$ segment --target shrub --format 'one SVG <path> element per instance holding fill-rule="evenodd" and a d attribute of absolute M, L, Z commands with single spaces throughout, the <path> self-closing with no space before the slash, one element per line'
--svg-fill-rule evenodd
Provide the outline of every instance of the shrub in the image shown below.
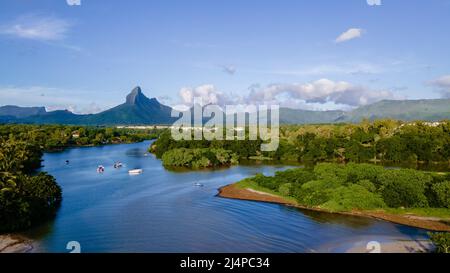
<path fill-rule="evenodd" d="M 278 190 L 280 183 L 276 181 L 273 177 L 267 177 L 261 174 L 257 174 L 253 179 L 259 186 L 272 190 Z"/>
<path fill-rule="evenodd" d="M 336 179 L 342 182 L 348 181 L 347 180 L 347 172 L 345 166 L 346 165 L 341 165 L 329 163 L 320 163 L 322 164 L 317 164 L 315 168 L 314 167 L 314 172 L 318 179 L 327 179 L 336 180 Z"/>
<path fill-rule="evenodd" d="M 425 193 L 425 185 L 431 182 L 431 176 L 418 171 L 406 169 L 400 170 L 389 170 L 384 172 L 378 177 L 381 185 L 381 190 L 382 196 L 386 204 L 390 207 L 428 207 L 428 202 Z"/>
<path fill-rule="evenodd" d="M 372 164 L 360 164 L 350 163 L 346 165 L 347 177 L 347 182 L 350 183 L 356 183 L 359 181 L 364 180 L 368 180 L 373 183 L 377 183 L 378 181 L 378 176 L 386 170 L 381 166 L 377 166 Z"/>
<path fill-rule="evenodd" d="M 307 182 L 314 180 L 316 178 L 315 174 L 311 170 L 303 168 L 295 168 L 279 172 L 276 172 L 275 177 L 276 179 L 281 180 L 287 183 L 297 184 L 298 185 L 302 185 Z"/>
<path fill-rule="evenodd" d="M 438 207 L 443 207 L 450 208 L 450 181 L 446 181 L 439 183 L 435 184 L 432 186 L 432 190 L 436 199 L 435 201 L 436 201 Z"/>
<path fill-rule="evenodd" d="M 296 197 L 300 203 L 304 204 L 308 206 L 318 206 L 330 200 L 332 194 L 335 189 L 342 185 L 338 179 L 322 179 L 320 180 L 316 180 L 305 183 L 300 189 L 296 191 Z"/>
<path fill-rule="evenodd" d="M 291 194 L 292 184 L 290 183 L 284 183 L 279 186 L 278 191 L 279 193 L 285 196 L 290 196 Z"/>
<path fill-rule="evenodd" d="M 370 180 L 366 179 L 365 180 L 361 180 L 356 183 L 358 185 L 363 187 L 370 192 L 374 192 L 376 191 L 376 187 Z"/>
<path fill-rule="evenodd" d="M 377 194 L 370 192 L 362 186 L 353 184 L 349 186 L 342 186 L 334 190 L 331 196 L 330 200 L 323 204 L 321 207 L 334 211 L 350 211 L 354 209 L 367 209 L 382 208 L 386 206 L 382 198 Z"/>
<path fill-rule="evenodd" d="M 448 233 L 434 232 L 436 233 L 429 233 L 430 238 L 433 244 L 435 245 L 437 254 L 438 253 L 450 253 L 450 233 L 446 232 Z"/>

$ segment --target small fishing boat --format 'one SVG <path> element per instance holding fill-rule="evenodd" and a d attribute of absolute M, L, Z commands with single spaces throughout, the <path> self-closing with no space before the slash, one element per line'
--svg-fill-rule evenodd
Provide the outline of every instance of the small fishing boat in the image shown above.
<path fill-rule="evenodd" d="M 98 165 L 97 172 L 99 173 L 103 173 L 105 170 L 104 166 L 100 165 L 99 167 Z"/>
<path fill-rule="evenodd" d="M 120 168 L 124 165 L 120 162 L 116 162 L 115 164 L 114 162 L 114 168 L 118 169 L 116 168 Z"/>
<path fill-rule="evenodd" d="M 203 184 L 196 182 L 198 183 L 194 183 L 194 186 L 199 187 L 203 187 L 204 185 Z"/>
<path fill-rule="evenodd" d="M 131 169 L 133 170 L 129 170 L 128 173 L 132 175 L 136 175 L 144 173 L 143 172 L 143 170 L 141 169 Z"/>

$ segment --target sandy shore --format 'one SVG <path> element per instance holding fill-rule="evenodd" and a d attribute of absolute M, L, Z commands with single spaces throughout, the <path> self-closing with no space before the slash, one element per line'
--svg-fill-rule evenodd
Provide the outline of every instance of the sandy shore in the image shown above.
<path fill-rule="evenodd" d="M 434 246 L 429 240 L 419 239 L 407 239 L 395 236 L 376 236 L 377 241 L 373 241 L 374 237 L 372 236 L 362 235 L 364 236 L 356 236 L 349 238 L 345 238 L 328 243 L 322 246 L 314 252 L 321 253 L 426 253 L 433 252 Z"/>
<path fill-rule="evenodd" d="M 11 235 L 7 234 L 5 235 L 0 235 L 0 253 L 27 253 L 32 251 L 33 250 L 33 246 L 32 241 L 22 236 L 16 235 Z"/>
<path fill-rule="evenodd" d="M 418 228 L 421 228 L 433 231 L 443 231 L 450 232 L 450 225 L 439 221 L 438 219 L 427 217 L 423 217 L 412 215 L 400 215 L 388 214 L 384 212 L 366 211 L 355 211 L 351 212 L 338 213 L 341 214 L 374 218 L 395 223 Z M 316 208 L 310 208 L 299 205 L 293 201 L 290 201 L 278 196 L 246 188 L 241 188 L 233 184 L 226 186 L 219 189 L 219 196 L 227 198 L 256 201 L 267 202 L 281 204 L 305 209 L 332 213 L 328 211 Z"/>

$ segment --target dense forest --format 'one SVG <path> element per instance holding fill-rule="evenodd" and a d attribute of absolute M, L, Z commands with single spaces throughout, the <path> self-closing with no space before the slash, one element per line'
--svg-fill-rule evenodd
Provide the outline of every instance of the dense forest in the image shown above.
<path fill-rule="evenodd" d="M 238 158 L 258 158 L 302 162 L 322 162 L 326 161 L 343 162 L 375 162 L 379 161 L 388 162 L 450 162 L 450 121 L 435 123 L 418 122 L 410 123 L 404 123 L 392 120 L 379 120 L 373 122 L 365 121 L 359 124 L 307 125 L 288 125 L 280 127 L 280 144 L 277 150 L 273 152 L 262 152 L 260 149 L 262 141 L 238 140 L 232 141 L 218 140 L 208 141 L 188 140 L 176 141 L 172 139 L 169 131 L 164 132 L 157 141 L 152 144 L 151 150 L 159 159 L 168 151 L 182 148 L 189 149 L 202 149 L 206 148 L 221 149 L 234 153 Z"/>
<path fill-rule="evenodd" d="M 127 129 L 96 127 L 69 126 L 63 125 L 0 125 L 0 138 L 4 140 L 13 139 L 25 141 L 39 146 L 43 150 L 48 151 L 64 149 L 68 147 L 85 146 L 92 146 L 109 144 L 130 143 L 142 141 L 148 139 L 153 139 L 158 137 L 161 131 L 157 129 Z"/>
<path fill-rule="evenodd" d="M 53 177 L 46 173 L 36 171 L 41 165 L 41 158 L 44 151 L 52 151 L 74 146 L 99 145 L 113 143 L 129 143 L 157 137 L 159 130 L 133 130 L 125 129 L 65 126 L 25 125 L 0 125 L 0 232 L 6 232 L 26 229 L 53 216 L 62 200 L 62 193 L 61 189 Z"/>
<path fill-rule="evenodd" d="M 283 128 L 281 138 L 282 142 L 279 150 L 273 156 L 278 158 L 295 159 L 302 161 L 316 161 L 333 160 L 351 162 L 380 161 L 407 162 L 442 162 L 450 160 L 450 121 L 432 123 L 422 122 L 404 123 L 399 121 L 387 120 L 379 120 L 373 122 L 365 121 L 359 124 L 290 126 Z"/>

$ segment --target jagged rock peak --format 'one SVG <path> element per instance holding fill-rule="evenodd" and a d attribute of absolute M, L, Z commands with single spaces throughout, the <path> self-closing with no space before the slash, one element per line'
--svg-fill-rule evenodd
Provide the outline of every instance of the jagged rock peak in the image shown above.
<path fill-rule="evenodd" d="M 132 90 L 130 94 L 127 95 L 126 99 L 126 103 L 129 104 L 135 104 L 139 102 L 140 100 L 145 99 L 146 99 L 146 97 L 142 92 L 141 88 L 138 86 Z"/>

